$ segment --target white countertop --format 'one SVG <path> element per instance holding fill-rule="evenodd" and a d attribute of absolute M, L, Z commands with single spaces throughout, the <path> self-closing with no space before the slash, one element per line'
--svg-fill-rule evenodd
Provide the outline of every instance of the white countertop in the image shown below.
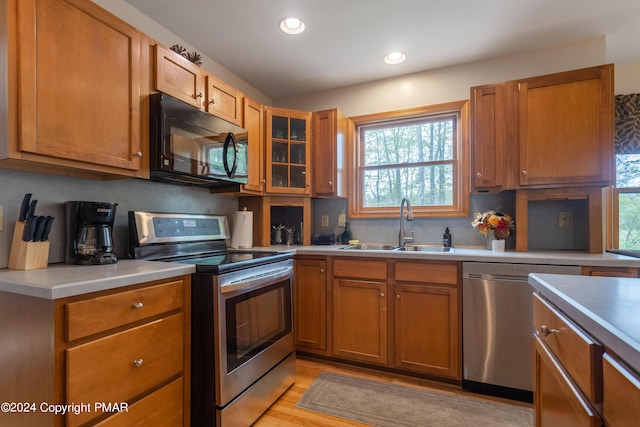
<path fill-rule="evenodd" d="M 495 252 L 486 249 L 453 247 L 453 252 L 428 252 L 406 251 L 370 250 L 357 250 L 343 249 L 346 245 L 317 245 L 313 246 L 291 246 L 295 253 L 301 255 L 348 256 L 360 256 L 390 258 L 423 259 L 487 262 L 518 263 L 537 264 L 624 267 L 631 267 L 640 268 L 640 258 L 618 255 L 609 253 L 593 254 L 582 252 L 559 251 L 555 252 L 548 251 L 534 252 L 517 252 L 513 251 Z M 281 250 L 285 247 L 276 247 Z"/>
<path fill-rule="evenodd" d="M 47 268 L 32 270 L 18 270 L 4 269 L 0 270 L 0 291 L 16 293 L 47 299 L 55 299 L 136 284 L 151 281 L 165 279 L 182 275 L 195 273 L 194 265 L 176 263 L 132 260 L 119 260 L 117 264 L 107 265 L 84 266 L 63 264 L 50 264 Z"/>
<path fill-rule="evenodd" d="M 0 269 L 0 291 L 10 292 L 50 299 L 60 298 L 178 276 L 195 272 L 194 266 L 186 264 L 153 261 L 119 260 L 117 264 L 97 266 L 79 266 L 63 264 L 51 264 L 47 268 L 28 271 L 4 269 Z M 494 252 L 484 249 L 455 247 L 453 252 L 428 252 L 343 249 L 346 245 L 318 245 L 314 246 L 284 246 L 256 247 L 252 250 L 288 251 L 301 255 L 395 258 L 514 263 L 627 267 L 640 267 L 640 259 L 607 253 L 601 254 L 590 254 L 582 252 Z"/>
<path fill-rule="evenodd" d="M 627 363 L 636 373 L 640 374 L 640 279 L 557 275 L 547 274 L 530 274 L 529 283 L 540 293 L 583 329 Z"/>

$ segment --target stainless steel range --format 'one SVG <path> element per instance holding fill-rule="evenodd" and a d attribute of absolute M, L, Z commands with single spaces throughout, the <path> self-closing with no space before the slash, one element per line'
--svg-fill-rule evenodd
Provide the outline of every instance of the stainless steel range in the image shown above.
<path fill-rule="evenodd" d="M 191 369 L 191 418 L 193 426 L 249 426 L 295 381 L 295 348 L 292 330 L 292 295 L 293 263 L 291 254 L 268 251 L 246 251 L 226 250 L 226 239 L 230 238 L 226 216 L 158 213 L 133 211 L 129 213 L 130 254 L 137 259 L 179 262 L 193 264 L 197 272 L 192 276 Z"/>

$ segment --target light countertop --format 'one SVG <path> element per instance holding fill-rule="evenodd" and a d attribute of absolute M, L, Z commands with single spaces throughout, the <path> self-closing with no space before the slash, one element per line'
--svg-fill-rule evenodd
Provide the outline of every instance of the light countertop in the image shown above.
<path fill-rule="evenodd" d="M 130 260 L 119 260 L 117 264 L 97 266 L 79 266 L 63 264 L 50 264 L 48 268 L 24 271 L 20 270 L 0 269 L 0 291 L 10 292 L 50 299 L 54 299 L 150 281 L 168 278 L 195 272 L 194 266 L 186 264 L 166 262 Z M 599 254 L 590 254 L 582 252 L 494 252 L 484 249 L 455 247 L 452 252 L 429 252 L 370 250 L 346 250 L 344 245 L 317 245 L 315 246 L 287 246 L 253 247 L 255 251 L 267 250 L 272 251 L 290 252 L 301 255 L 393 258 L 488 262 L 599 266 L 640 268 L 640 259 L 607 253 Z"/>
<path fill-rule="evenodd" d="M 452 252 L 428 252 L 406 251 L 370 250 L 359 250 L 343 249 L 349 245 L 316 245 L 314 246 L 290 246 L 295 253 L 301 255 L 348 256 L 360 256 L 390 258 L 446 260 L 461 261 L 517 263 L 590 266 L 627 267 L 640 268 L 640 258 L 618 255 L 609 253 L 591 254 L 584 252 L 559 251 L 521 252 L 512 251 L 496 252 L 486 249 L 454 247 Z"/>
<path fill-rule="evenodd" d="M 528 281 L 537 291 L 594 338 L 626 362 L 629 367 L 640 373 L 640 279 L 557 275 L 545 274 L 531 274 Z"/>
<path fill-rule="evenodd" d="M 4 269 L 0 270 L 0 291 L 15 293 L 47 299 L 55 299 L 136 284 L 151 281 L 164 279 L 194 273 L 196 268 L 192 265 L 176 263 L 132 260 L 119 260 L 117 264 L 105 265 L 85 266 L 62 264 L 50 264 L 47 268 L 32 270 L 18 270 Z"/>

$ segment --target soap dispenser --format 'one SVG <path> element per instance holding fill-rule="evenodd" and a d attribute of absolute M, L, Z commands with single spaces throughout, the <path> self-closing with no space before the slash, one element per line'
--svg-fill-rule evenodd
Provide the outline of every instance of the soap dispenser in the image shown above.
<path fill-rule="evenodd" d="M 342 245 L 343 244 L 348 244 L 351 239 L 352 241 L 352 235 L 350 230 L 349 229 L 349 224 L 347 223 L 345 223 L 345 229 L 341 236 Z"/>
<path fill-rule="evenodd" d="M 445 232 L 443 236 L 443 246 L 446 248 L 451 248 L 452 244 L 452 237 L 449 231 L 449 229 L 450 228 L 446 227 Z"/>

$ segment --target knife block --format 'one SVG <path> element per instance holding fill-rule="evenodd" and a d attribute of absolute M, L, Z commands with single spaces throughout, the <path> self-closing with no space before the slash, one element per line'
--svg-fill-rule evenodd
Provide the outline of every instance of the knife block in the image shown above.
<path fill-rule="evenodd" d="M 48 266 L 49 246 L 49 241 L 39 242 L 26 242 L 22 240 L 25 223 L 18 220 L 15 225 L 10 254 L 8 268 L 20 270 L 28 270 L 45 268 Z"/>

